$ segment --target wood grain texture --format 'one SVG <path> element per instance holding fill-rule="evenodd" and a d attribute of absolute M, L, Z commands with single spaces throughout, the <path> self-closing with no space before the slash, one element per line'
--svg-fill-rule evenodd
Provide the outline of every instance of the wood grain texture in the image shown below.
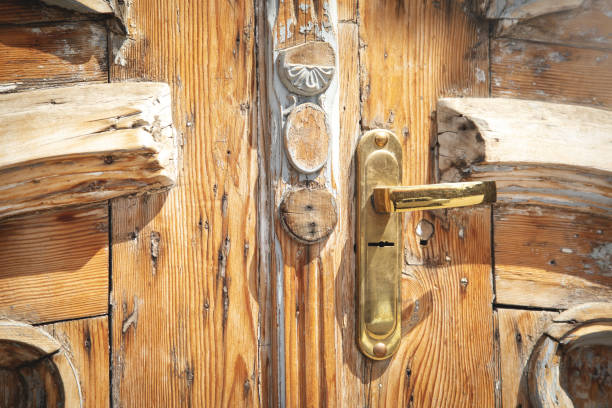
<path fill-rule="evenodd" d="M 67 9 L 76 11 L 80 13 L 95 13 L 108 14 L 114 12 L 106 0 L 41 0 L 45 3 L 52 6 L 62 7 Z"/>
<path fill-rule="evenodd" d="M 609 300 L 612 293 L 612 244 L 610 240 L 610 231 L 612 227 L 610 218 L 543 207 L 517 206 L 513 208 L 500 208 L 495 210 L 495 261 L 496 302 L 504 304 L 562 309 L 582 303 Z"/>
<path fill-rule="evenodd" d="M 337 374 L 339 368 L 334 345 L 336 341 L 335 310 L 332 304 L 323 299 L 333 299 L 334 284 L 338 259 L 334 257 L 334 248 L 344 244 L 344 239 L 336 240 L 337 234 L 345 235 L 340 218 L 333 233 L 323 242 L 307 246 L 295 242 L 291 235 L 284 230 L 276 214 L 269 219 L 269 244 L 272 257 L 270 267 L 275 286 L 271 290 L 276 293 L 274 301 L 277 315 L 273 334 L 276 344 L 275 352 L 280 354 L 276 362 L 276 376 L 272 379 L 275 398 L 280 406 L 337 406 L 338 393 Z M 348 146 L 339 145 L 339 121 L 337 100 L 338 80 L 338 36 L 335 3 L 292 1 L 281 3 L 267 2 L 265 31 L 268 41 L 265 45 L 269 56 L 265 64 L 269 77 L 274 78 L 274 58 L 290 46 L 296 46 L 314 40 L 325 40 L 330 46 L 320 46 L 317 55 L 300 54 L 305 66 L 313 64 L 334 67 L 332 76 L 327 75 L 330 85 L 318 88 L 324 93 L 317 101 L 329 119 L 330 156 L 323 169 L 310 177 L 336 197 L 345 193 L 345 171 L 339 166 L 338 155 L 354 144 L 350 140 Z M 265 151 L 269 183 L 261 198 L 268 201 L 272 211 L 276 212 L 285 192 L 306 179 L 291 168 L 283 157 L 282 141 L 283 111 L 290 96 L 281 82 L 267 83 L 262 100 L 270 107 L 269 131 L 265 133 Z M 291 35 L 282 37 L 282 27 L 288 28 Z M 315 102 L 301 97 L 297 102 Z M 339 217 L 347 216 L 339 212 Z"/>
<path fill-rule="evenodd" d="M 519 40 L 500 39 L 491 41 L 491 96 L 510 97 L 587 105 L 608 109 L 612 108 L 612 59 L 606 50 L 576 48 L 553 44 L 536 43 Z"/>
<path fill-rule="evenodd" d="M 106 82 L 108 78 L 107 47 L 107 29 L 102 22 L 66 22 L 61 24 L 33 26 L 16 26 L 8 25 L 0 27 L 0 53 L 3 57 L 0 63 L 0 92 L 28 89 L 57 86 L 63 84 L 86 82 Z"/>
<path fill-rule="evenodd" d="M 358 0 L 337 0 L 338 18 L 338 22 L 357 22 L 357 6 Z"/>
<path fill-rule="evenodd" d="M 331 134 L 327 118 L 324 111 L 316 105 L 311 103 L 305 103 L 294 108 L 288 116 L 284 131 L 284 138 L 285 150 L 288 159 L 295 169 L 303 173 L 312 173 L 322 168 L 327 161 L 330 148 Z"/>
<path fill-rule="evenodd" d="M 529 390 L 527 381 L 528 369 L 528 362 L 535 345 L 553 319 L 559 313 L 551 312 L 506 309 L 500 308 L 498 312 L 500 341 L 501 380 L 502 407 L 517 407 L 530 408 Z"/>
<path fill-rule="evenodd" d="M 471 180 L 495 180 L 497 185 L 498 202 L 506 205 L 519 204 L 538 204 L 578 210 L 597 214 L 612 215 L 612 164 L 609 159 L 612 155 L 612 115 L 609 111 L 587 107 L 503 98 L 445 98 L 438 101 L 437 123 L 438 161 L 441 181 L 448 182 Z"/>
<path fill-rule="evenodd" d="M 367 363 L 366 391 L 369 406 L 454 406 L 492 406 L 494 402 L 494 377 L 492 295 L 490 269 L 489 211 L 484 209 L 468 209 L 439 215 L 415 213 L 405 218 L 404 233 L 403 326 L 402 342 L 396 355 L 386 362 Z M 455 2 L 384 2 L 359 2 L 360 36 L 362 127 L 367 129 L 383 127 L 393 131 L 403 140 L 405 185 L 434 183 L 432 151 L 434 133 L 433 118 L 437 98 L 445 96 L 486 96 L 488 92 L 488 50 L 487 28 L 465 14 L 461 5 Z M 420 239 L 414 232 L 417 224 L 423 217 L 434 221 L 435 233 L 426 246 L 419 246 Z M 461 286 L 461 278 L 467 279 L 467 286 Z"/>
<path fill-rule="evenodd" d="M 149 79 L 171 83 L 174 121 L 182 144 L 182 164 L 177 185 L 170 193 L 114 200 L 112 204 L 113 280 L 112 303 L 112 358 L 113 370 L 112 399 L 114 406 L 132 407 L 153 406 L 207 406 L 216 407 L 257 406 L 261 404 L 258 352 L 259 326 L 257 240 L 257 200 L 258 163 L 257 154 L 254 40 L 255 17 L 252 2 L 231 3 L 218 1 L 152 0 L 132 3 L 127 23 L 135 29 L 122 51 L 124 61 L 111 67 L 111 81 Z"/>
<path fill-rule="evenodd" d="M 108 407 L 110 395 L 109 370 L 109 343 L 108 320 L 106 316 L 97 318 L 76 320 L 46 325 L 41 327 L 58 341 L 74 367 L 78 377 L 83 399 L 83 408 L 101 408 Z"/>
<path fill-rule="evenodd" d="M 108 309 L 108 218 L 107 204 L 78 209 L 70 208 L 38 215 L 34 214 L 7 219 L 0 223 L 0 286 L 2 290 L 0 298 L 0 316 L 32 323 L 39 323 L 104 314 Z"/>
<path fill-rule="evenodd" d="M 0 24 L 29 24 L 33 23 L 87 20 L 91 20 L 91 16 L 84 16 L 71 11 L 54 7 L 50 7 L 45 5 L 38 0 L 3 0 L 0 4 Z"/>
<path fill-rule="evenodd" d="M 279 207 L 279 216 L 283 226 L 298 242 L 310 244 L 324 240 L 328 236 L 332 233 L 337 222 L 337 211 L 335 201 L 331 193 L 324 188 L 315 185 L 302 188 L 287 192 Z"/>
<path fill-rule="evenodd" d="M 57 88 L 0 95 L 0 142 L 4 149 L 0 156 L 0 189 L 4 192 L 0 202 L 0 217 L 69 205 L 80 205 L 102 201 L 118 196 L 170 188 L 176 179 L 177 155 L 176 137 L 172 124 L 170 93 L 168 86 L 162 83 L 124 83 L 120 84 L 98 84 Z"/>
<path fill-rule="evenodd" d="M 69 408 L 80 408 L 82 403 L 82 396 L 76 373 L 61 344 L 48 334 L 40 329 L 20 322 L 5 320 L 0 320 L 0 357 L 3 381 L 0 385 L 0 404 L 4 407 L 18 408 L 51 407 L 59 406 Z"/>
<path fill-rule="evenodd" d="M 490 0 L 486 12 L 486 17 L 492 19 L 529 19 L 544 15 L 566 11 L 575 9 L 581 6 L 582 0 L 525 0 L 521 1 L 511 0 Z"/>
<path fill-rule="evenodd" d="M 611 50 L 612 45 L 612 3 L 608 0 L 583 0 L 579 6 L 570 10 L 543 15 L 534 18 L 518 19 L 509 19 L 499 21 L 494 30 L 494 36 L 510 38 L 582 47 Z"/>

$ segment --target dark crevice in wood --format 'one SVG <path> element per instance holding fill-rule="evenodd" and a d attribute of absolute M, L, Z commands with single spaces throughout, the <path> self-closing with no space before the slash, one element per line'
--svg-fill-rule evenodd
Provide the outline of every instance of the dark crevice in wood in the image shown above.
<path fill-rule="evenodd" d="M 504 40 L 519 41 L 534 44 L 538 44 L 550 46 L 560 46 L 579 49 L 587 49 L 601 51 L 612 51 L 612 48 L 608 47 L 600 47 L 585 45 L 584 44 L 576 45 L 570 43 L 558 42 L 554 42 L 521 38 L 517 38 L 510 36 L 495 36 L 492 33 L 491 40 Z"/>
<path fill-rule="evenodd" d="M 42 326 L 54 324 L 58 323 L 62 323 L 74 321 L 84 320 L 102 317 L 108 317 L 107 313 L 103 313 L 103 314 L 92 315 L 81 317 L 64 319 L 58 320 L 39 322 L 31 324 L 33 326 Z"/>
<path fill-rule="evenodd" d="M 113 303 L 112 299 L 113 283 L 113 271 L 112 264 L 113 244 L 112 235 L 113 231 L 112 226 L 112 201 L 108 200 L 108 214 L 107 212 L 108 219 L 108 309 L 107 313 L 108 325 L 108 339 L 109 351 L 108 355 L 109 381 L 110 390 L 112 390 L 113 378 L 113 332 L 112 328 L 114 327 L 113 322 L 113 309 L 112 307 Z M 109 393 L 108 398 L 109 408 L 114 408 L 113 399 Z"/>
<path fill-rule="evenodd" d="M 537 311 L 560 312 L 566 310 L 561 308 L 539 307 L 535 306 L 517 305 L 506 304 L 498 303 L 494 303 L 494 309 L 509 309 L 520 310 Z"/>
<path fill-rule="evenodd" d="M 53 21 L 41 21 L 37 22 L 17 23 L 0 23 L 0 29 L 4 28 L 19 27 L 33 27 L 31 28 L 50 27 L 57 26 L 65 24 L 84 23 L 88 23 L 103 22 L 109 19 L 107 16 L 93 17 L 86 17 Z"/>

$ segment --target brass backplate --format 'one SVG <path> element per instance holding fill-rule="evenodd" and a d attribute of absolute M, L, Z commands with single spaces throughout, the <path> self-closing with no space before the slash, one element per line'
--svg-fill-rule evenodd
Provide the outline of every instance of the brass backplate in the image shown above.
<path fill-rule="evenodd" d="M 373 130 L 365 133 L 362 137 L 357 148 L 357 206 L 358 210 L 357 229 L 357 271 L 358 293 L 357 340 L 360 348 L 366 356 L 378 360 L 389 358 L 398 348 L 401 335 L 401 296 L 400 292 L 401 252 L 401 220 L 399 215 L 391 213 L 377 213 L 374 209 L 372 201 L 373 188 L 381 186 L 396 186 L 401 184 L 402 176 L 402 154 L 400 142 L 392 132 L 385 130 Z"/>

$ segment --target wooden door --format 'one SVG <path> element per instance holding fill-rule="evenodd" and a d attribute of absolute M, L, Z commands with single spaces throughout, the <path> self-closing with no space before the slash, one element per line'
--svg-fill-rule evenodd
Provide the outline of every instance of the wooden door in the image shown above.
<path fill-rule="evenodd" d="M 609 309 L 584 304 L 611 300 L 610 259 L 610 170 L 608 162 L 611 96 L 611 7 L 608 0 L 579 2 L 441 1 L 290 0 L 241 2 L 170 0 L 109 1 L 112 14 L 80 13 L 29 1 L 6 0 L 0 7 L 0 51 L 0 93 L 89 82 L 162 81 L 170 85 L 180 164 L 175 187 L 167 192 L 117 198 L 98 204 L 8 218 L 0 222 L 0 314 L 38 327 L 54 336 L 70 352 L 86 406 L 137 407 L 221 407 L 252 406 L 323 407 L 530 407 L 529 358 L 542 350 L 543 339 L 580 328 L 560 325 L 607 321 Z M 401 340 L 398 351 L 388 360 L 376 361 L 361 354 L 356 341 L 355 211 L 355 149 L 363 132 L 381 128 L 394 132 L 402 143 L 404 185 L 432 184 L 442 181 L 497 180 L 500 199 L 498 205 L 411 213 L 402 217 Z M 537 140 L 543 133 L 531 131 L 516 111 L 542 112 L 541 101 L 596 107 L 596 113 L 565 107 L 562 114 L 601 124 L 596 137 L 582 127 L 558 122 L 559 109 L 551 109 L 548 136 L 562 140 L 593 139 L 564 158 L 535 152 L 528 166 L 511 154 L 492 156 L 480 149 L 496 137 L 487 133 L 501 122 L 501 137 Z M 573 399 L 574 406 L 608 399 L 609 344 L 567 355 L 581 377 L 568 388 L 570 396 L 594 384 L 587 398 Z M 453 98 L 528 98 L 530 105 Z M 588 352 L 600 357 L 588 370 L 577 366 Z M 65 7 L 82 1 L 47 1 Z"/>

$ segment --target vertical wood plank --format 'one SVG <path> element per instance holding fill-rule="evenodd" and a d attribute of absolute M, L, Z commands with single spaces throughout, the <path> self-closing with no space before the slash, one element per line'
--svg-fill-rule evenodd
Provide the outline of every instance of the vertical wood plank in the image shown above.
<path fill-rule="evenodd" d="M 109 406 L 110 389 L 109 376 L 109 347 L 108 318 L 106 316 L 95 318 L 69 321 L 41 326 L 62 344 L 66 354 L 76 370 L 83 397 L 83 408 L 105 408 Z"/>
<path fill-rule="evenodd" d="M 368 403 L 372 406 L 492 406 L 494 402 L 494 374 L 492 296 L 490 244 L 490 210 L 481 208 L 431 214 L 413 213 L 404 219 L 405 262 L 402 293 L 404 306 L 402 343 L 396 355 L 387 361 L 373 363 L 367 387 Z M 384 128 L 392 130 L 403 140 L 405 185 L 435 182 L 433 154 L 435 103 L 442 96 L 486 96 L 488 92 L 488 27 L 467 15 L 458 2 L 359 2 L 360 38 L 362 125 L 363 129 Z M 433 239 L 423 246 L 414 232 L 417 223 L 425 217 L 434 223 L 435 232 Z"/>
<path fill-rule="evenodd" d="M 527 381 L 527 365 L 534 346 L 547 326 L 558 313 L 552 312 L 505 309 L 500 308 L 497 312 L 499 320 L 500 342 L 501 351 L 500 356 L 502 380 L 502 407 L 520 407 L 527 408 L 531 406 Z"/>
<path fill-rule="evenodd" d="M 169 193 L 113 201 L 112 213 L 113 271 L 113 385 L 112 396 L 115 406 L 213 406 L 217 407 L 256 406 L 261 404 L 258 352 L 259 323 L 256 228 L 257 224 L 257 141 L 253 121 L 257 104 L 255 99 L 254 16 L 253 2 L 231 3 L 219 1 L 151 0 L 131 3 L 127 23 L 134 28 L 131 39 L 115 50 L 111 75 L 112 81 L 150 79 L 168 82 L 172 89 L 174 118 L 182 147 L 182 168 L 177 186 Z"/>
<path fill-rule="evenodd" d="M 354 324 L 345 320 L 353 319 L 354 303 L 353 281 L 353 194 L 352 159 L 359 132 L 358 43 L 358 30 L 355 24 L 335 24 L 337 10 L 335 2 L 306 2 L 307 8 L 295 1 L 279 3 L 276 10 L 274 2 L 268 2 L 267 14 L 270 40 L 263 43 L 270 53 L 266 61 L 268 76 L 263 98 L 270 110 L 266 133 L 268 139 L 265 149 L 270 181 L 267 193 L 274 213 L 284 191 L 312 180 L 322 185 L 335 196 L 338 220 L 332 234 L 322 242 L 308 246 L 297 243 L 281 227 L 275 216 L 271 219 L 270 238 L 273 263 L 272 269 L 276 275 L 274 292 L 279 321 L 273 337 L 278 339 L 273 350 L 279 353 L 272 390 L 281 406 L 303 407 L 332 406 L 353 406 L 363 388 L 349 372 L 346 376 L 342 366 L 348 362 L 352 367 L 360 357 L 355 345 Z M 332 145 L 327 163 L 321 172 L 307 177 L 295 171 L 285 159 L 279 135 L 283 120 L 280 110 L 287 109 L 286 90 L 282 88 L 271 94 L 270 89 L 278 84 L 274 82 L 273 62 L 274 51 L 315 39 L 310 31 L 302 33 L 298 30 L 311 24 L 326 28 L 325 38 L 338 52 L 336 56 L 340 70 L 323 100 L 314 100 L 322 106 L 328 116 L 332 131 Z M 292 33 L 294 15 L 298 22 Z M 313 100 L 302 97 L 299 103 Z"/>

